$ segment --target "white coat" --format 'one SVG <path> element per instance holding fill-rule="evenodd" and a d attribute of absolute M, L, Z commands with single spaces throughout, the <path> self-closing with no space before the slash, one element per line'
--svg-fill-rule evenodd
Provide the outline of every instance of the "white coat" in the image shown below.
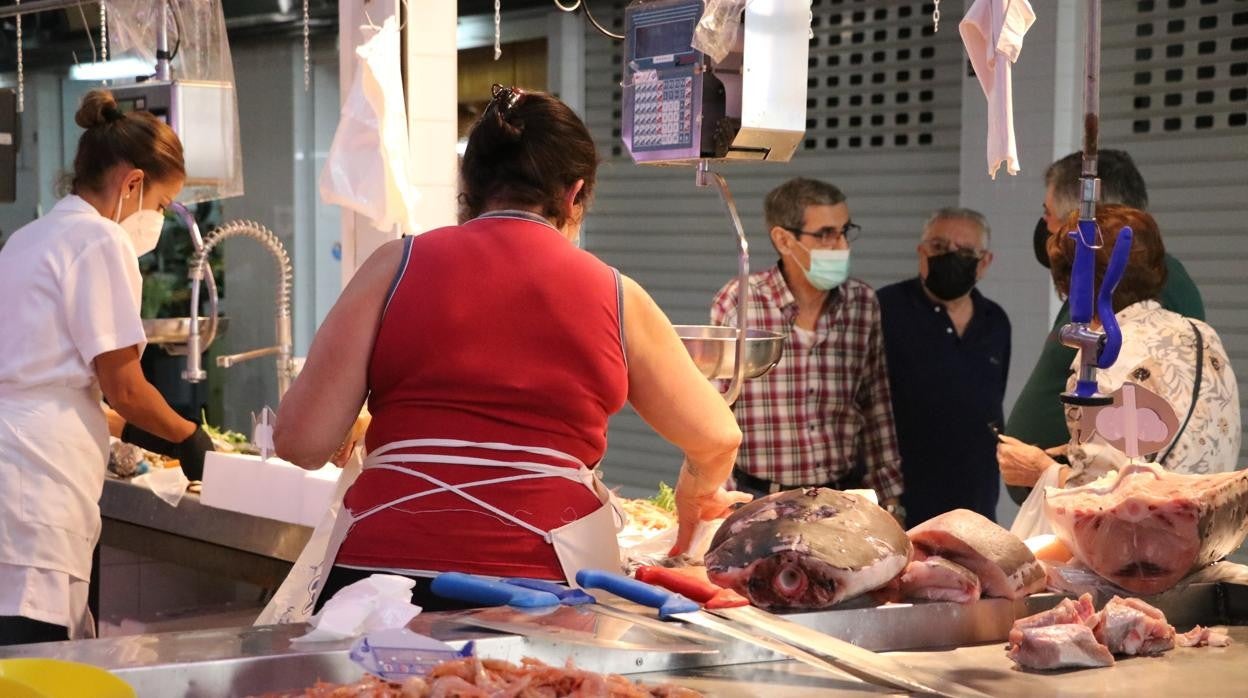
<path fill-rule="evenodd" d="M 92 360 L 104 352 L 146 343 L 139 312 L 141 278 L 133 245 L 123 227 L 105 218 L 83 199 L 72 195 L 61 200 L 49 213 L 14 232 L 0 252 L 0 616 L 18 615 L 70 628 L 71 639 L 90 634 L 85 602 L 92 552 L 100 531 L 99 502 L 107 463 L 108 435 Z"/>

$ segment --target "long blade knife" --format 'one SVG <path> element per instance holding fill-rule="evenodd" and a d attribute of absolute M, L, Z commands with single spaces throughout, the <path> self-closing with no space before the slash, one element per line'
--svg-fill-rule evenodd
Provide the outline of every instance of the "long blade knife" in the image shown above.
<path fill-rule="evenodd" d="M 657 633 L 712 646 L 720 642 L 717 638 L 673 625 L 644 615 L 623 611 L 597 603 L 594 597 L 582 591 L 544 580 L 512 580 L 498 581 L 465 573 L 449 572 L 436 576 L 432 583 L 432 591 L 442 597 L 489 606 L 506 605 L 523 609 L 536 609 L 585 604 L 581 607 L 600 615 L 630 622 L 638 626 Z M 502 620 L 486 618 L 487 622 Z M 503 628 L 496 623 L 494 630 Z"/>
<path fill-rule="evenodd" d="M 926 670 L 916 669 L 895 660 L 749 605 L 748 599 L 709 581 L 661 567 L 642 567 L 637 572 L 638 579 L 664 588 L 678 595 L 684 595 L 696 602 L 707 604 L 705 612 L 744 624 L 770 636 L 831 660 L 837 667 L 874 683 L 883 683 L 908 690 L 945 696 L 959 696 L 987 698 L 985 694 Z"/>
<path fill-rule="evenodd" d="M 450 620 L 455 623 L 525 636 L 529 638 L 555 642 L 570 643 L 619 650 L 681 654 L 696 653 L 712 653 L 718 651 L 706 645 L 679 640 L 672 642 L 623 639 L 637 626 L 629 621 L 621 620 L 569 606 L 562 606 L 546 609 L 519 609 L 503 606 L 464 612 Z"/>

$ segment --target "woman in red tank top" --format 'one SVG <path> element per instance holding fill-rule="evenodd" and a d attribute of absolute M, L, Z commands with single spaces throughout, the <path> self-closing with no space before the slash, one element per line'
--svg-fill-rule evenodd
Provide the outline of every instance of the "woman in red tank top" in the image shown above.
<path fill-rule="evenodd" d="M 385 244 L 362 265 L 316 334 L 304 369 L 281 403 L 275 437 L 278 456 L 305 467 L 318 467 L 339 447 L 366 399 L 372 419 L 364 441 L 369 455 L 362 472 L 347 491 L 320 603 L 345 584 L 381 570 L 417 578 L 416 602 L 430 610 L 455 606 L 429 596 L 426 579 L 442 571 L 566 580 L 583 567 L 620 567 L 614 535 L 619 523 L 595 468 L 605 452 L 607 421 L 626 402 L 687 456 L 676 485 L 679 550 L 686 548 L 697 521 L 719 515 L 740 496 L 723 492 L 741 435 L 733 416 L 715 389 L 700 375 L 662 312 L 640 286 L 575 245 L 595 181 L 598 153 L 584 124 L 567 106 L 549 95 L 495 87 L 492 100 L 471 132 L 462 165 L 461 224 Z"/>

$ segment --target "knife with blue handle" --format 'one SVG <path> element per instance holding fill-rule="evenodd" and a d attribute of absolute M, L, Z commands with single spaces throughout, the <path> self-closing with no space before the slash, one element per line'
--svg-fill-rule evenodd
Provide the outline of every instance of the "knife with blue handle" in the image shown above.
<path fill-rule="evenodd" d="M 561 603 L 559 597 L 550 592 L 488 579 L 480 576 L 455 572 L 444 572 L 434 578 L 431 587 L 433 593 L 445 598 L 488 606 L 507 605 L 519 608 L 536 608 L 557 606 Z"/>
<path fill-rule="evenodd" d="M 555 595 L 563 605 L 579 605 L 596 603 L 596 598 L 580 589 L 570 587 L 556 582 L 524 578 L 505 578 L 501 581 L 507 584 L 549 593 Z"/>
<path fill-rule="evenodd" d="M 685 621 L 792 658 L 825 671 L 840 670 L 871 682 L 931 695 L 982 698 L 987 698 L 983 693 L 925 671 L 916 670 L 893 660 L 839 639 L 781 618 L 765 614 L 767 622 L 747 621 L 752 633 L 701 610 L 698 603 L 675 592 L 618 574 L 596 570 L 583 570 L 576 575 L 577 584 L 586 588 L 599 588 L 639 604 L 657 609 L 660 617 Z M 735 616 L 733 620 L 739 622 L 744 620 Z"/>

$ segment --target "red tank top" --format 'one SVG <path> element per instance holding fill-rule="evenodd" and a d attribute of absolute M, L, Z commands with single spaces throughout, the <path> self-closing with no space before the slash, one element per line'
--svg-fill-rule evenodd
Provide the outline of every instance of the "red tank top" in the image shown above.
<path fill-rule="evenodd" d="M 368 371 L 372 422 L 365 438 L 368 451 L 402 440 L 437 438 L 555 449 L 594 467 L 605 453 L 607 420 L 625 404 L 628 386 L 621 320 L 619 274 L 590 254 L 575 247 L 541 218 L 521 212 L 493 213 L 462 225 L 433 230 L 410 240 L 376 337 Z M 355 522 L 338 554 L 338 564 L 379 569 L 448 571 L 555 579 L 564 578 L 552 546 L 533 532 L 500 517 L 454 493 L 444 491 L 408 501 Z M 466 488 L 472 495 L 542 530 L 556 528 L 597 510 L 602 504 L 587 487 L 559 476 Z M 366 469 L 345 495 L 346 506 L 356 514 L 405 496 L 437 488 L 423 479 L 388 470 Z M 457 464 L 410 463 L 402 465 L 455 485 L 519 474 L 520 469 Z M 535 462 L 574 468 L 559 458 L 481 449 L 423 447 L 400 452 Z"/>

